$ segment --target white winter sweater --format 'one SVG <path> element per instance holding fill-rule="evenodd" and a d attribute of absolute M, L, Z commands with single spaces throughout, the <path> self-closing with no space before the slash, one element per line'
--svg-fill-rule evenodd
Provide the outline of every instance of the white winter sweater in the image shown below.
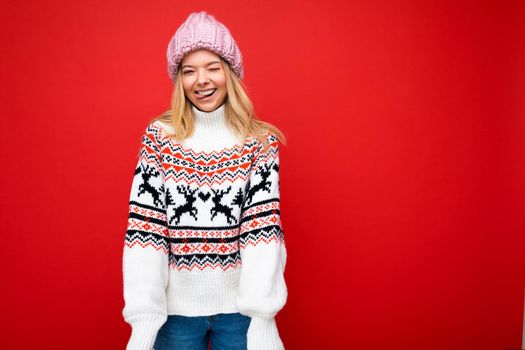
<path fill-rule="evenodd" d="M 263 152 L 262 143 L 250 136 L 242 146 L 240 140 L 225 124 L 224 104 L 213 112 L 204 112 L 193 107 L 196 129 L 192 136 L 179 143 L 167 136 L 172 126 L 156 121 L 147 126 L 142 138 L 138 162 L 131 187 L 128 222 L 123 253 L 124 305 L 123 318 L 133 327 L 127 350 L 152 350 L 158 330 L 167 321 L 167 315 L 201 316 L 238 312 L 251 317 L 248 333 L 248 350 L 271 350 L 284 349 L 274 318 L 287 302 L 287 288 L 284 277 L 286 250 L 280 219 L 279 164 L 278 140 L 274 134 L 267 132 L 270 148 Z"/>

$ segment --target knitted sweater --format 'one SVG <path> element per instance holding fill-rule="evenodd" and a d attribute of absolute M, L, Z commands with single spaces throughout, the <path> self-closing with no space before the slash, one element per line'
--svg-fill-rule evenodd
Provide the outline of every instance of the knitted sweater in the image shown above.
<path fill-rule="evenodd" d="M 284 275 L 287 254 L 280 218 L 279 163 L 278 140 L 274 134 L 266 132 L 270 147 L 264 152 L 261 143 L 255 137 L 248 137 L 242 146 L 238 137 L 225 124 L 224 104 L 213 112 L 203 112 L 193 106 L 196 127 L 193 135 L 178 143 L 166 135 L 173 130 L 171 126 L 156 120 L 147 126 L 143 135 L 138 162 L 132 182 L 129 205 L 129 214 L 123 254 L 124 307 L 122 311 L 125 321 L 133 327 L 126 350 L 152 350 L 159 329 L 167 321 L 167 315 L 201 316 L 238 312 L 252 318 L 247 334 L 248 350 L 269 350 L 284 349 L 274 317 L 284 306 L 288 295 Z"/>

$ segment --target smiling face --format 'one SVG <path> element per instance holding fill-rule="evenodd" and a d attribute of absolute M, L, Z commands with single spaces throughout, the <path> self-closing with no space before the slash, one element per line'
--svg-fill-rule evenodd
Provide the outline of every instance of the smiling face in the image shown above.
<path fill-rule="evenodd" d="M 220 56 L 209 50 L 203 48 L 186 54 L 181 63 L 182 84 L 186 96 L 198 109 L 206 112 L 210 112 L 221 106 L 224 102 L 227 96 L 226 79 L 225 73 L 221 63 Z"/>

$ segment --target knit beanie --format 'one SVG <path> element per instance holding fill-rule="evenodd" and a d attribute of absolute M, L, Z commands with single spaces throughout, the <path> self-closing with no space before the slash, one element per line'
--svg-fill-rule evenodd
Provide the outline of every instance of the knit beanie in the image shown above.
<path fill-rule="evenodd" d="M 208 49 L 216 53 L 229 63 L 230 66 L 238 77 L 242 80 L 243 74 L 242 55 L 234 39 L 226 27 L 212 16 L 203 11 L 190 14 L 184 23 L 179 27 L 169 43 L 167 51 L 168 69 L 168 74 L 171 80 L 175 83 L 178 67 L 184 56 L 190 52 L 202 48 Z"/>

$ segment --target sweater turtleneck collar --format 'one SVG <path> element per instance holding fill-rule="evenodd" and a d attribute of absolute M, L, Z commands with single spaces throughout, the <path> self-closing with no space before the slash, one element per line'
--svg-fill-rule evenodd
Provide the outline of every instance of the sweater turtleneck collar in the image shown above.
<path fill-rule="evenodd" d="M 191 136 L 188 137 L 182 141 L 183 146 L 198 152 L 201 151 L 207 152 L 218 151 L 238 145 L 242 145 L 242 140 L 227 124 L 225 116 L 225 105 L 224 103 L 213 111 L 207 112 L 200 110 L 193 105 L 192 106 L 192 111 L 194 116 L 195 128 Z"/>
<path fill-rule="evenodd" d="M 192 108 L 195 118 L 195 122 L 197 127 L 207 131 L 213 132 L 215 131 L 224 130 L 226 126 L 225 115 L 225 104 L 222 104 L 221 106 L 214 110 L 210 112 L 201 111 L 192 104 Z"/>

